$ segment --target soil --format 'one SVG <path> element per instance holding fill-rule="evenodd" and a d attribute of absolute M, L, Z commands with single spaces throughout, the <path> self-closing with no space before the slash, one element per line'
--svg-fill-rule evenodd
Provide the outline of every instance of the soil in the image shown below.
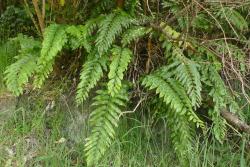
<path fill-rule="evenodd" d="M 0 96 L 0 125 L 2 124 L 4 120 L 6 120 L 7 117 L 11 115 L 11 113 L 13 113 L 17 101 L 15 97 L 9 93 L 1 93 Z"/>

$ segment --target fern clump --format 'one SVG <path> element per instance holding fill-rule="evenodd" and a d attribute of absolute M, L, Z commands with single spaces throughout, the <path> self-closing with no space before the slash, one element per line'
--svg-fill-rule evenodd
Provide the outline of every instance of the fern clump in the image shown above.
<path fill-rule="evenodd" d="M 55 64 L 71 67 L 66 68 L 68 78 L 74 78 L 74 81 L 79 81 L 77 85 L 72 88 L 75 92 L 77 105 L 82 104 L 88 99 L 94 96 L 93 109 L 90 115 L 91 132 L 85 145 L 86 158 L 88 166 L 95 166 L 105 153 L 115 137 L 115 129 L 118 125 L 119 118 L 122 114 L 122 109 L 128 109 L 137 103 L 131 113 L 144 109 L 145 105 L 140 105 L 142 100 L 154 93 L 153 99 L 158 108 L 160 108 L 170 130 L 170 136 L 181 166 L 189 166 L 189 155 L 193 149 L 193 141 L 196 134 L 196 130 L 204 132 L 211 130 L 213 136 L 222 144 L 227 134 L 226 122 L 221 113 L 222 110 L 237 111 L 239 107 L 233 95 L 245 98 L 249 103 L 248 91 L 249 71 L 247 55 L 249 49 L 248 32 L 249 22 L 248 11 L 245 7 L 241 7 L 227 3 L 218 5 L 214 2 L 195 3 L 197 7 L 190 7 L 189 1 L 184 2 L 168 0 L 160 4 L 154 1 L 145 3 L 137 0 L 127 1 L 100 1 L 96 2 L 88 1 L 79 1 L 73 4 L 84 8 L 78 20 L 73 25 L 72 18 L 63 20 L 64 25 L 53 23 L 44 29 L 41 41 L 23 36 L 17 37 L 19 51 L 14 63 L 8 67 L 5 73 L 6 87 L 17 96 L 22 94 L 26 83 L 27 84 L 30 80 L 35 88 L 40 88 L 53 70 Z M 128 93 L 133 95 L 131 106 L 127 105 Z M 133 87 L 129 90 L 124 87 L 123 82 L 129 82 Z M 55 62 L 60 55 L 67 58 L 66 63 L 60 59 L 59 63 Z M 90 91 L 98 89 L 94 94 Z M 44 23 L 48 23 L 45 16 Z M 72 24 L 67 24 L 69 20 Z"/>

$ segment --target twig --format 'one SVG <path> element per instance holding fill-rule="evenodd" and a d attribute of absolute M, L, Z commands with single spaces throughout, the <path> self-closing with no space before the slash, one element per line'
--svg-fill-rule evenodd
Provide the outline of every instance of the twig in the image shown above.
<path fill-rule="evenodd" d="M 243 121 L 239 119 L 239 117 L 232 113 L 227 111 L 222 111 L 221 114 L 224 119 L 231 125 L 244 132 L 248 134 L 250 134 L 250 126 L 246 123 Z"/>
<path fill-rule="evenodd" d="M 38 35 L 42 36 L 41 32 L 37 23 L 36 20 L 35 20 L 33 15 L 30 10 L 29 6 L 27 2 L 27 0 L 24 0 L 25 6 L 26 11 L 30 17 L 38 33 Z"/>
<path fill-rule="evenodd" d="M 44 32 L 45 25 L 42 13 L 40 9 L 38 4 L 38 0 L 32 0 L 33 5 L 37 16 L 40 28 L 42 33 Z M 42 10 L 44 10 L 43 8 Z"/>
<path fill-rule="evenodd" d="M 133 110 L 129 111 L 125 111 L 120 114 L 119 117 L 119 119 L 122 115 L 130 113 L 134 113 L 142 102 L 143 101 L 146 99 L 144 98 L 140 100 L 137 104 Z"/>

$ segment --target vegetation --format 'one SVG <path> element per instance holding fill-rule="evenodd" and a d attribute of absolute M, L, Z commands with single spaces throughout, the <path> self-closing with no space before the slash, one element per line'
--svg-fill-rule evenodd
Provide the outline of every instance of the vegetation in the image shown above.
<path fill-rule="evenodd" d="M 215 166 L 236 165 L 247 166 L 250 162 L 250 158 L 244 155 L 249 151 L 247 147 L 250 128 L 245 122 L 250 121 L 249 108 L 250 97 L 249 84 L 249 22 L 250 3 L 239 1 L 226 2 L 222 1 L 215 2 L 166 0 L 162 1 L 116 0 L 81 1 L 77 0 L 43 1 L 33 0 L 29 2 L 25 0 L 19 3 L 3 1 L 0 6 L 1 16 L 0 20 L 2 32 L 0 32 L 3 41 L 0 48 L 1 81 L 10 92 L 21 99 L 32 98 L 36 97 L 35 105 L 24 109 L 25 103 L 19 103 L 14 111 L 20 114 L 12 116 L 9 120 L 15 122 L 3 126 L 3 135 L 11 136 L 15 142 L 15 135 L 36 135 L 49 133 L 43 144 L 47 146 L 46 152 L 52 151 L 51 159 L 45 156 L 35 155 L 31 158 L 36 157 L 32 165 L 59 166 L 97 166 L 102 163 L 108 166 L 159 166 Z M 61 98 L 72 99 L 73 94 L 75 100 L 71 104 L 75 109 L 85 111 L 80 114 L 87 118 L 89 124 L 83 125 L 82 130 L 86 134 L 81 137 L 80 143 L 67 143 L 62 131 L 69 128 L 63 121 L 67 122 L 67 111 L 59 112 L 53 104 L 68 103 Z M 238 158 L 225 161 L 221 159 L 215 160 L 212 156 L 225 154 L 224 150 L 228 150 Z M 12 23 L 16 26 L 15 34 L 8 24 L 13 16 L 21 18 L 22 22 Z M 130 162 L 132 153 L 139 156 L 146 155 L 138 162 Z M 142 148 L 142 155 L 138 155 L 130 142 Z M 55 154 L 53 148 L 61 150 L 61 155 Z M 14 163 L 13 159 L 9 160 L 3 159 L 3 163 Z M 17 130 L 14 134 L 8 133 L 8 128 Z M 160 144 L 170 146 L 159 150 Z M 23 165 L 29 161 L 15 160 Z M 72 125 L 78 125 L 82 120 L 76 120 Z M 229 143 L 236 143 L 240 148 L 235 148 Z M 141 131 L 137 127 L 139 123 L 143 124 Z M 34 110 L 36 113 L 27 113 L 26 110 Z M 69 138 L 75 135 L 66 133 Z M 53 142 L 59 144 L 59 146 L 53 146 Z M 55 114 L 52 119 L 49 114 Z M 219 153 L 213 153 L 219 148 Z M 53 94 L 46 95 L 47 91 Z M 155 158 L 155 153 L 160 159 Z M 15 12 L 11 13 L 11 7 Z M 46 132 L 47 128 L 52 131 Z"/>

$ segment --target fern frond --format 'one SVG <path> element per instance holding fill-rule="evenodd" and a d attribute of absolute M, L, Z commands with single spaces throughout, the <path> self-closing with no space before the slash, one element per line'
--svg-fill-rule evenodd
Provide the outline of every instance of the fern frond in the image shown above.
<path fill-rule="evenodd" d="M 201 89 L 202 91 L 201 78 L 200 73 L 198 69 L 199 65 L 184 56 L 183 52 L 180 48 L 176 47 L 173 47 L 173 49 L 172 54 L 168 57 L 174 62 L 170 64 L 161 68 L 160 73 L 165 74 L 161 77 L 166 78 L 166 76 L 176 78 L 182 85 L 185 89 L 191 100 L 192 104 L 192 105 L 195 109 L 201 105 Z"/>
<path fill-rule="evenodd" d="M 107 68 L 105 67 L 108 59 L 104 56 L 100 57 L 94 57 L 94 59 L 91 55 L 84 64 L 80 76 L 80 82 L 77 87 L 76 100 L 77 104 L 81 104 L 88 96 L 90 90 L 95 87 L 97 83 L 101 78 L 103 75 L 103 69 Z"/>
<path fill-rule="evenodd" d="M 180 64 L 176 69 L 176 79 L 180 81 L 181 83 L 185 88 L 190 99 L 191 99 L 192 105 L 195 108 L 200 106 L 201 104 L 201 93 L 202 87 L 201 82 L 201 78 L 200 74 L 198 70 L 198 64 L 195 64 L 193 61 L 189 60 L 190 61 L 180 63 Z"/>
<path fill-rule="evenodd" d="M 131 59 L 132 55 L 132 51 L 127 48 L 122 48 L 115 46 L 111 51 L 113 55 L 111 64 L 110 65 L 110 70 L 108 75 L 109 81 L 107 85 L 108 85 L 108 90 L 112 97 L 113 96 L 120 90 L 120 89 L 122 85 L 122 80 L 124 76 L 123 72 L 124 73 L 128 67 L 128 65 Z"/>
<path fill-rule="evenodd" d="M 193 148 L 192 141 L 193 141 L 195 132 L 188 119 L 185 115 L 181 115 L 181 114 L 174 111 L 170 109 L 169 109 L 165 112 L 167 120 L 167 122 L 166 120 L 168 126 L 170 129 L 171 133 L 170 135 L 172 140 L 171 140 L 174 146 L 174 148 L 176 151 L 176 153 L 181 165 L 185 166 L 188 165 L 188 158 L 192 152 Z"/>
<path fill-rule="evenodd" d="M 98 90 L 97 92 L 97 96 L 93 99 L 95 100 L 93 104 L 92 104 L 95 108 L 93 112 L 91 113 L 90 118 L 90 124 L 92 128 L 90 136 L 87 139 L 87 143 L 85 144 L 85 148 L 87 160 L 87 165 L 89 166 L 93 166 L 97 164 L 101 157 L 103 155 L 110 145 L 115 135 L 115 129 L 118 125 L 119 117 L 121 113 L 121 111 L 120 107 L 121 107 L 125 106 L 128 99 L 127 93 L 126 89 L 122 88 L 118 93 L 113 96 L 110 96 L 109 92 L 106 90 Z"/>
<path fill-rule="evenodd" d="M 130 27 L 127 31 L 126 30 L 123 34 L 121 38 L 122 38 L 121 42 L 123 46 L 126 46 L 130 44 L 131 42 L 136 40 L 137 39 L 141 38 L 146 35 L 152 30 L 144 27 L 139 26 L 135 26 L 131 28 Z"/>
<path fill-rule="evenodd" d="M 45 29 L 44 36 L 44 40 L 42 44 L 41 55 L 38 60 L 38 68 L 36 73 L 36 77 L 34 83 L 35 87 L 40 88 L 43 83 L 48 76 L 51 71 L 53 70 L 53 66 L 55 58 L 57 55 L 62 49 L 62 48 L 67 41 L 67 37 L 65 29 L 65 27 L 61 25 L 55 24 L 53 24 L 51 25 Z"/>
<path fill-rule="evenodd" d="M 168 105 L 174 110 L 182 115 L 184 115 L 188 116 L 190 121 L 192 121 L 197 124 L 195 125 L 198 127 L 204 128 L 205 126 L 204 124 L 198 117 L 194 112 L 192 108 L 192 104 L 187 95 L 184 89 L 180 83 L 176 80 L 171 78 L 162 79 L 164 78 L 159 75 L 155 75 L 153 74 L 146 76 L 143 80 L 142 85 L 143 85 L 151 90 L 155 89 L 157 95 L 158 93 L 161 99 L 162 97 L 167 106 Z"/>
<path fill-rule="evenodd" d="M 248 24 L 246 20 L 244 18 L 239 12 L 234 9 L 227 7 L 223 8 L 217 13 L 219 14 L 221 18 L 229 20 L 230 23 L 234 25 L 237 29 L 242 31 L 243 30 L 247 30 L 248 28 Z"/>
<path fill-rule="evenodd" d="M 128 28 L 132 23 L 133 20 L 132 19 L 128 14 L 121 10 L 116 10 L 116 11 L 106 16 L 105 19 L 103 19 L 99 25 L 98 35 L 96 41 L 96 46 L 100 55 L 101 55 L 108 51 L 115 39 L 123 30 L 124 29 Z"/>
<path fill-rule="evenodd" d="M 18 96 L 22 94 L 23 92 L 24 86 L 35 71 L 37 67 L 36 62 L 38 57 L 33 55 L 29 55 L 22 56 L 14 63 L 7 67 L 6 71 L 5 72 L 5 78 L 7 89 L 11 91 L 15 96 Z"/>
<path fill-rule="evenodd" d="M 12 92 L 16 96 L 18 96 L 22 94 L 24 89 L 25 84 L 29 81 L 29 79 L 34 73 L 37 68 L 37 66 L 36 62 L 39 55 L 41 45 L 40 41 L 35 40 L 31 37 L 28 37 L 24 35 L 20 34 L 16 37 L 17 38 L 11 39 L 12 47 L 16 47 L 14 48 L 19 50 L 17 54 L 15 57 L 16 61 L 12 64 L 6 68 L 4 80 L 6 81 L 6 85 L 8 90 Z M 10 54 L 11 53 L 8 53 L 13 51 L 11 48 L 10 50 L 6 50 L 6 54 Z"/>
<path fill-rule="evenodd" d="M 226 106 L 227 102 L 225 100 L 228 95 L 227 94 L 227 90 L 223 81 L 218 73 L 215 68 L 216 67 L 210 66 L 209 65 L 208 71 L 208 75 L 211 82 L 213 86 L 209 94 L 213 99 L 214 105 L 213 109 L 210 110 L 209 113 L 213 122 L 213 133 L 216 139 L 222 143 L 226 133 L 226 121 L 222 118 L 220 113 L 222 109 L 226 108 Z"/>
<path fill-rule="evenodd" d="M 92 49 L 91 43 L 90 39 L 92 36 L 93 31 L 97 29 L 98 25 L 98 24 L 102 19 L 103 21 L 104 16 L 102 15 L 100 15 L 100 16 L 96 18 L 90 19 L 83 25 L 75 26 L 77 25 L 72 25 L 67 27 L 66 30 L 67 34 L 71 36 L 69 39 L 70 45 L 71 43 L 71 48 L 74 49 L 81 47 L 84 47 L 88 53 L 90 53 Z"/>

